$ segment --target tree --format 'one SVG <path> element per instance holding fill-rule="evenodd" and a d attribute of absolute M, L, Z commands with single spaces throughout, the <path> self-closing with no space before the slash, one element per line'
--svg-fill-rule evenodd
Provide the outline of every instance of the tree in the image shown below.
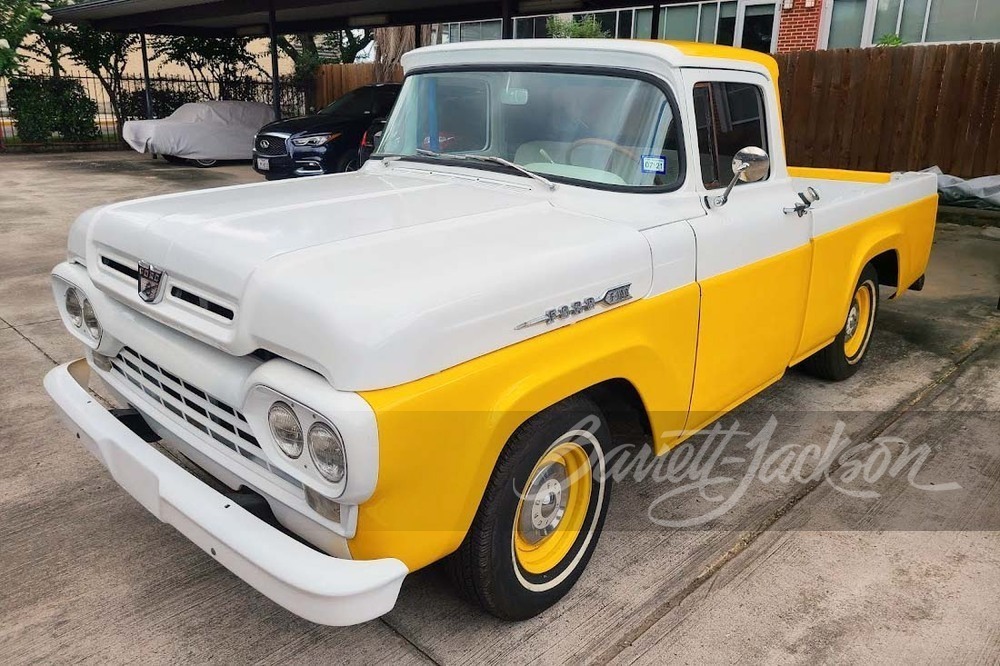
<path fill-rule="evenodd" d="M 283 36 L 279 37 L 278 48 L 293 61 L 295 68 L 293 84 L 304 93 L 306 109 L 314 109 L 316 105 L 315 77 L 320 66 L 327 64 L 350 63 L 354 61 L 358 54 L 368 46 L 374 38 L 374 32 L 370 29 L 362 30 L 341 30 L 319 35 L 308 33 L 299 33 L 289 37 Z"/>
<path fill-rule="evenodd" d="M 549 36 L 555 38 L 605 38 L 609 36 L 593 14 L 577 18 L 561 19 L 556 16 L 549 16 L 546 25 Z"/>
<path fill-rule="evenodd" d="M 355 62 L 358 55 L 374 41 L 375 35 L 374 30 L 369 29 L 361 30 L 341 30 L 330 32 L 323 36 L 322 41 L 324 48 L 336 53 L 336 62 L 347 64 Z"/>
<path fill-rule="evenodd" d="M 48 23 L 52 18 L 45 12 L 50 8 L 47 4 L 29 0 L 1 0 L 0 5 L 0 77 L 10 76 L 20 68 L 21 57 L 16 53 L 26 37 L 36 26 Z"/>
<path fill-rule="evenodd" d="M 107 94 L 109 103 L 116 121 L 117 133 L 120 138 L 124 120 L 119 101 L 122 97 L 124 71 L 130 54 L 135 50 L 139 40 L 138 35 L 101 32 L 85 26 L 80 26 L 65 30 L 64 36 L 65 44 L 70 49 L 69 57 L 76 63 L 85 68 L 97 78 Z"/>
<path fill-rule="evenodd" d="M 72 28 L 68 26 L 49 23 L 35 23 L 32 32 L 34 39 L 22 44 L 22 50 L 27 52 L 36 60 L 48 65 L 52 78 L 59 78 L 63 71 L 61 60 L 68 55 L 68 48 L 66 42 L 66 35 Z M 70 0 L 50 0 L 51 5 L 55 7 L 62 7 L 70 4 Z"/>
<path fill-rule="evenodd" d="M 231 97 L 248 76 L 259 73 L 264 73 L 257 63 L 256 57 L 248 50 L 251 37 L 213 38 L 186 36 L 155 37 L 152 42 L 156 57 L 163 56 L 168 61 L 188 67 L 200 91 L 208 99 L 226 99 Z"/>
<path fill-rule="evenodd" d="M 403 54 L 415 48 L 416 42 L 414 29 L 408 26 L 398 27 L 377 28 L 375 32 L 376 54 L 376 81 L 391 81 L 397 79 L 397 72 Z M 430 26 L 421 26 L 421 43 L 426 44 L 430 42 Z"/>

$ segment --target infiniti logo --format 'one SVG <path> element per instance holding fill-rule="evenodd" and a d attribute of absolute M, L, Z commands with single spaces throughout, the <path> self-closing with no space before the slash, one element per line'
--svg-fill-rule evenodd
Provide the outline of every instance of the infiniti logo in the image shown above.
<path fill-rule="evenodd" d="M 266 139 L 261 139 L 259 143 L 260 147 L 265 149 L 270 147 L 270 141 Z"/>

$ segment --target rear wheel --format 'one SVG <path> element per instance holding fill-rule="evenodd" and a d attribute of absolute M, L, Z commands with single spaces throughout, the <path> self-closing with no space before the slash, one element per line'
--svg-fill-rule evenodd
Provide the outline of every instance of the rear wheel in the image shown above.
<path fill-rule="evenodd" d="M 839 381 L 851 377 L 859 368 L 868 348 L 874 326 L 879 305 L 878 273 L 870 263 L 864 269 L 855 288 L 844 326 L 832 343 L 804 361 L 801 368 L 815 376 L 825 379 Z"/>
<path fill-rule="evenodd" d="M 194 159 L 190 161 L 196 166 L 202 168 L 208 168 L 216 166 L 219 160 L 213 159 Z"/>
<path fill-rule="evenodd" d="M 609 431 L 599 408 L 589 399 L 574 396 L 530 419 L 512 436 L 500 456 L 473 523 L 459 550 L 448 559 L 452 577 L 462 594 L 499 618 L 514 620 L 530 618 L 553 605 L 571 589 L 584 570 L 596 546 L 608 508 L 611 487 L 605 476 L 605 450 L 609 443 Z"/>
<path fill-rule="evenodd" d="M 181 158 L 176 156 L 164 154 L 160 156 L 167 162 L 172 164 L 185 165 L 189 163 L 185 158 Z"/>

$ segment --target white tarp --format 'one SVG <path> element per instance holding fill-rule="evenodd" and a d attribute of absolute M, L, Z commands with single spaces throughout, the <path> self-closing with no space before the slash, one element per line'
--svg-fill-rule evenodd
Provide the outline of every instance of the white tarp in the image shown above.
<path fill-rule="evenodd" d="M 941 203 L 945 204 L 987 209 L 1000 209 L 1000 175 L 985 176 L 967 180 L 943 173 L 939 167 L 935 166 L 924 170 L 929 173 L 935 173 L 938 178 L 938 189 Z"/>
<path fill-rule="evenodd" d="M 151 120 L 129 121 L 124 124 L 123 138 L 132 148 L 141 153 L 150 152 L 190 159 L 251 160 L 254 135 L 261 127 L 274 120 L 272 107 L 262 103 L 235 101 L 211 101 L 184 104 L 167 118 Z"/>

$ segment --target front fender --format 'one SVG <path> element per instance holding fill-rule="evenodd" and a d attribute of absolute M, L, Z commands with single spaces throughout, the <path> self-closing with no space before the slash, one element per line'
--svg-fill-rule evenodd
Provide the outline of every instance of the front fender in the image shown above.
<path fill-rule="evenodd" d="M 648 410 L 654 433 L 681 432 L 687 413 L 693 376 L 699 300 L 698 285 L 692 284 L 660 296 L 642 300 L 486 355 L 427 378 L 396 387 L 361 393 L 376 412 L 380 446 L 378 485 L 371 499 L 359 507 L 358 530 L 348 546 L 356 559 L 374 559 L 391 552 L 413 571 L 445 556 L 458 548 L 472 521 L 499 454 L 512 433 L 530 417 L 565 398 L 608 379 L 623 378 L 634 384 Z"/>

